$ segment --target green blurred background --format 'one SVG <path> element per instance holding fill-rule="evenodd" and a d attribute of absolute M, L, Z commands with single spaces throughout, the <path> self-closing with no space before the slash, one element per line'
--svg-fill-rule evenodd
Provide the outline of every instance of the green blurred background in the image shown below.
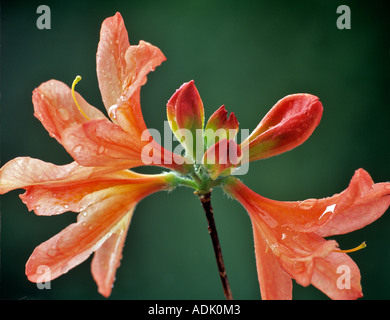
<path fill-rule="evenodd" d="M 84 78 L 76 88 L 91 104 L 103 110 L 96 75 L 95 57 L 102 20 L 118 11 L 123 15 L 132 45 L 145 40 L 159 47 L 167 57 L 166 61 L 151 74 L 142 90 L 142 104 L 145 121 L 149 127 L 163 130 L 166 102 L 182 83 L 194 79 L 203 100 L 207 118 L 222 104 L 237 115 L 241 128 L 252 130 L 275 102 L 287 94 L 305 92 L 317 95 L 324 104 L 324 113 L 321 123 L 309 140 L 298 148 L 279 156 L 251 164 L 247 175 L 241 178 L 247 185 L 264 196 L 279 200 L 298 200 L 330 196 L 346 188 L 355 170 L 364 167 L 376 182 L 390 181 L 389 39 L 389 25 L 385 1 L 164 1 L 111 1 L 1 1 L 1 165 L 18 156 L 30 156 L 61 165 L 73 161 L 61 146 L 51 138 L 33 114 L 31 92 L 41 83 L 50 79 L 58 79 L 70 85 L 78 73 Z M 160 193 L 147 198 L 138 205 L 130 228 L 111 299 L 224 299 L 205 218 L 199 202 L 190 189 L 182 188 L 170 193 Z M 11 299 L 101 299 L 90 273 L 90 259 L 52 282 L 50 290 L 39 290 L 24 274 L 25 263 L 35 247 L 76 220 L 75 212 L 49 217 L 39 217 L 28 211 L 18 197 L 22 190 L 17 190 L 1 197 L 1 264 L 0 297 Z M 260 299 L 254 256 L 252 233 L 249 218 L 241 206 L 216 189 L 212 194 L 215 216 L 226 266 L 234 297 L 238 299 Z M 364 229 L 336 238 L 344 249 L 351 248 L 366 240 L 368 248 L 350 255 L 361 269 L 364 299 L 390 299 L 390 210 L 382 218 Z M 36 26 L 37 8 L 42 3 L 51 8 L 51 30 L 39 30 Z M 351 8 L 351 30 L 338 30 L 336 8 L 344 3 Z M 294 283 L 294 299 L 328 299 L 314 287 L 304 288 Z"/>

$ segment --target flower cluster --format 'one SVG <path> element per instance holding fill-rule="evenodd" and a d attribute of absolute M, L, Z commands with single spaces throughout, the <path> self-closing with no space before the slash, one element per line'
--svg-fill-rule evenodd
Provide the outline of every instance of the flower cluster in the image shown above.
<path fill-rule="evenodd" d="M 50 268 L 49 280 L 54 279 L 81 263 L 94 253 L 91 270 L 101 295 L 108 297 L 111 293 L 127 232 L 136 205 L 144 198 L 153 193 L 182 186 L 192 187 L 199 194 L 210 192 L 212 187 L 221 186 L 225 192 L 244 206 L 252 222 L 258 275 L 262 299 L 292 299 L 292 278 L 305 287 L 311 283 L 333 299 L 354 299 L 362 296 L 359 269 L 345 251 L 339 249 L 336 241 L 322 238 L 328 236 L 347 233 L 366 226 L 381 216 L 390 205 L 390 183 L 374 183 L 367 172 L 362 169 L 357 170 L 346 190 L 329 198 L 290 202 L 283 202 L 266 199 L 248 188 L 234 175 L 235 171 L 249 162 L 270 157 L 293 149 L 308 139 L 320 121 L 323 108 L 318 98 L 309 94 L 292 94 L 278 101 L 248 137 L 239 144 L 235 140 L 240 126 L 234 114 L 229 115 L 223 105 L 205 123 L 203 103 L 193 81 L 185 82 L 167 102 L 167 115 L 170 127 L 183 148 L 183 155 L 168 150 L 160 145 L 149 132 L 142 115 L 140 101 L 141 87 L 147 82 L 147 75 L 166 59 L 157 47 L 143 41 L 136 45 L 130 45 L 122 16 L 118 13 L 103 22 L 97 52 L 97 73 L 100 90 L 108 118 L 100 111 L 86 102 L 75 90 L 75 85 L 82 78 L 78 76 L 71 87 L 59 81 L 51 80 L 40 85 L 33 93 L 34 113 L 52 137 L 60 143 L 74 159 L 72 163 L 60 166 L 27 157 L 20 157 L 7 162 L 0 170 L 0 194 L 22 187 L 26 192 L 20 196 L 23 202 L 38 215 L 54 215 L 69 211 L 78 212 L 77 221 L 36 248 L 26 264 L 26 275 L 30 281 L 39 282 L 41 265 Z M 339 288 L 337 268 L 342 265 L 350 268 L 350 288 Z M 159 166 L 169 170 L 159 174 L 140 174 L 129 169 L 147 164 Z"/>

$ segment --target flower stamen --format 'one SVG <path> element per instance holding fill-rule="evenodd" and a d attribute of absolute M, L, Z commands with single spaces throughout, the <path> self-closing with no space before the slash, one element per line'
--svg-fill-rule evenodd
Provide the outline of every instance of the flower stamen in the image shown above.
<path fill-rule="evenodd" d="M 88 120 L 90 120 L 89 118 L 81 108 L 76 99 L 74 90 L 75 86 L 82 78 L 81 76 L 77 75 L 72 84 L 71 93 L 72 91 L 72 96 L 77 107 L 82 115 Z"/>
<path fill-rule="evenodd" d="M 364 242 L 362 243 L 358 246 L 354 248 L 346 250 L 333 250 L 334 252 L 349 253 L 357 251 L 362 249 L 366 247 L 366 242 Z"/>

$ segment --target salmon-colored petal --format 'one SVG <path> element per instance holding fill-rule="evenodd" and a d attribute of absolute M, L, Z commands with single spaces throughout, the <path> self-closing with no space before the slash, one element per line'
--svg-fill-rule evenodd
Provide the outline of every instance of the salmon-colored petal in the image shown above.
<path fill-rule="evenodd" d="M 67 211 L 79 212 L 85 209 L 80 203 L 85 196 L 96 191 L 120 185 L 135 183 L 135 180 L 140 180 L 144 181 L 144 179 L 127 177 L 127 174 L 121 174 L 121 172 L 103 175 L 95 178 L 85 179 L 74 182 L 67 182 L 51 184 L 35 185 L 26 187 L 26 192 L 19 196 L 31 212 L 32 209 L 38 215 L 51 215 L 60 214 Z"/>
<path fill-rule="evenodd" d="M 248 208 L 255 210 L 262 214 L 264 219 L 272 226 L 279 225 L 286 225 L 295 230 L 303 232 L 315 232 L 322 236 L 326 236 L 345 233 L 360 229 L 376 220 L 386 211 L 390 204 L 390 183 L 374 183 L 368 173 L 362 169 L 358 169 L 353 177 L 347 189 L 342 192 L 331 197 L 320 199 L 308 199 L 303 201 L 289 202 L 275 201 L 261 196 L 256 193 L 237 180 L 232 184 L 227 184 L 224 188 Z"/>
<path fill-rule="evenodd" d="M 36 248 L 29 259 L 26 265 L 26 274 L 31 282 L 39 282 L 41 278 L 40 270 L 40 266 L 45 266 L 50 270 L 49 274 L 45 274 L 46 280 L 52 280 L 65 273 L 88 258 L 91 253 L 95 251 L 117 230 L 119 222 L 130 212 L 134 209 L 135 205 L 143 198 L 152 193 L 170 187 L 165 180 L 159 177 L 154 181 L 141 185 L 139 184 L 118 186 L 98 191 L 87 195 L 81 200 L 80 206 L 87 208 L 79 214 L 77 222 L 70 225 L 58 234 Z"/>
<path fill-rule="evenodd" d="M 166 59 L 160 49 L 144 41 L 140 41 L 138 45 L 130 45 L 128 38 L 128 34 L 122 16 L 117 12 L 113 17 L 107 18 L 102 24 L 99 43 L 97 53 L 97 71 L 99 86 L 102 96 L 103 102 L 112 121 L 118 124 L 126 131 L 132 131 L 136 128 L 139 132 L 143 132 L 146 128 L 142 114 L 140 103 L 140 87 L 146 83 L 148 73 L 152 71 Z"/>
<path fill-rule="evenodd" d="M 300 285 L 307 286 L 312 283 L 332 299 L 355 299 L 361 296 L 360 273 L 355 263 L 344 253 L 338 252 L 338 243 L 332 239 L 327 241 L 315 232 L 302 232 L 292 227 L 300 224 L 294 224 L 297 217 L 283 219 L 282 215 L 297 214 L 297 211 L 285 211 L 285 203 L 273 202 L 273 205 L 269 206 L 268 200 L 250 192 L 236 181 L 225 186 L 225 190 L 242 204 L 246 209 L 251 219 L 254 231 L 256 244 L 261 249 L 262 257 L 257 259 L 263 264 L 258 269 L 260 283 L 266 281 L 261 278 L 268 263 L 270 265 L 268 272 L 270 277 L 276 277 L 276 284 L 280 273 L 274 265 L 277 265 Z M 365 198 L 372 188 L 363 183 L 358 186 L 352 181 L 353 187 L 339 196 L 340 207 L 347 202 L 343 198 L 359 190 Z M 268 289 L 271 293 L 276 292 L 279 285 L 275 284 L 275 288 Z M 356 198 L 352 198 L 348 205 L 355 205 Z M 368 182 L 368 176 L 362 176 L 361 180 Z M 339 273 L 348 272 L 345 278 Z M 275 268 L 277 275 L 271 275 Z M 346 285 L 339 282 L 347 281 Z M 350 210 L 347 205 L 346 210 Z"/>
<path fill-rule="evenodd" d="M 0 194 L 5 193 L 12 190 L 22 188 L 27 191 L 19 196 L 27 206 L 29 210 L 34 210 L 37 215 L 48 215 L 59 214 L 68 211 L 80 212 L 83 208 L 79 206 L 81 199 L 88 194 L 100 190 L 119 185 L 128 184 L 137 184 L 146 183 L 151 179 L 155 179 L 157 175 L 145 175 L 126 170 L 113 172 L 111 167 L 83 167 L 75 162 L 65 165 L 59 166 L 36 159 L 26 157 L 22 157 L 11 160 L 0 169 Z"/>
<path fill-rule="evenodd" d="M 103 102 L 107 110 L 107 112 L 112 105 L 116 104 L 123 91 L 123 84 L 127 76 L 125 54 L 130 45 L 126 28 L 122 17 L 119 12 L 112 17 L 105 19 L 101 26 L 100 37 L 96 56 L 98 80 Z"/>
<path fill-rule="evenodd" d="M 32 100 L 33 100 L 35 115 L 42 123 L 51 136 L 56 138 L 61 144 L 63 131 L 73 125 L 84 123 L 88 121 L 77 107 L 72 96 L 71 89 L 65 84 L 56 80 L 49 80 L 34 90 Z M 89 119 L 98 119 L 105 118 L 104 114 L 97 109 L 90 105 L 76 92 L 75 93 L 76 99 L 82 110 Z"/>
<path fill-rule="evenodd" d="M 123 81 L 122 86 L 122 93 L 115 103 L 108 108 L 109 115 L 113 121 L 117 123 L 126 131 L 132 131 L 135 127 L 140 132 L 144 132 L 146 128 L 141 109 L 140 100 L 140 93 L 141 87 L 147 82 L 147 74 L 161 64 L 166 59 L 160 49 L 144 41 L 140 41 L 138 45 L 133 45 L 129 47 L 125 54 L 126 66 L 126 77 Z"/>
<path fill-rule="evenodd" d="M 334 213 L 320 228 L 316 230 L 316 233 L 322 236 L 327 236 L 351 232 L 362 228 L 380 218 L 390 206 L 390 183 L 374 183 L 369 174 L 364 169 L 358 169 L 355 173 L 347 189 L 338 195 L 331 198 L 335 203 Z"/>
<path fill-rule="evenodd" d="M 65 273 L 88 258 L 90 254 L 99 248 L 109 236 L 115 226 L 121 219 L 128 212 L 134 207 L 135 203 L 126 199 L 126 188 L 122 187 L 114 187 L 109 191 L 105 190 L 99 193 L 100 198 L 79 215 L 78 222 L 70 225 L 58 234 L 36 248 L 27 262 L 26 267 L 26 274 L 30 281 L 35 282 L 40 282 L 39 266 L 43 265 L 49 268 L 51 274 L 47 275 L 47 280 L 52 280 Z"/>
<path fill-rule="evenodd" d="M 287 96 L 276 103 L 276 104 L 267 114 L 247 139 L 241 145 L 242 149 L 249 148 L 249 161 L 253 161 L 270 157 L 290 150 L 298 146 L 307 140 L 319 123 L 321 118 L 323 109 L 321 103 L 316 96 L 306 94 L 296 94 Z"/>
<path fill-rule="evenodd" d="M 301 285 L 306 286 L 310 284 L 317 259 L 326 257 L 339 247 L 336 242 L 331 240 L 327 241 L 321 237 L 313 233 L 303 233 L 292 230 L 287 227 L 270 227 L 256 211 L 248 210 L 248 213 L 252 221 L 254 229 L 257 229 L 262 236 L 272 254 L 276 257 L 281 267 L 293 278 Z"/>
<path fill-rule="evenodd" d="M 86 123 L 68 128 L 64 135 L 63 144 L 71 156 L 80 164 L 86 166 L 114 166 L 122 163 L 122 168 L 129 168 L 142 165 L 141 157 L 141 153 L 143 149 L 150 141 L 141 141 L 140 137 L 135 137 L 127 133 L 119 126 L 106 119 L 90 121 Z"/>
<path fill-rule="evenodd" d="M 257 270 L 262 300 L 292 300 L 292 282 L 291 278 L 280 266 L 279 262 L 262 237 L 260 230 L 253 224 L 254 240 L 255 250 Z"/>
<path fill-rule="evenodd" d="M 360 281 L 361 281 L 360 270 L 351 258 L 346 253 L 332 252 L 326 258 L 316 259 L 311 281 L 312 284 L 332 299 L 337 300 L 351 300 L 359 298 L 363 296 Z"/>
<path fill-rule="evenodd" d="M 156 165 L 182 172 L 186 171 L 183 165 L 185 159 L 179 155 L 174 154 L 162 147 L 153 140 L 150 140 L 148 133 L 143 137 L 134 137 L 117 125 L 105 119 L 93 120 L 83 124 L 69 128 L 64 134 L 63 145 L 75 160 L 82 165 L 87 166 L 102 166 L 113 167 L 118 170 L 146 165 Z"/>
<path fill-rule="evenodd" d="M 119 222 L 119 226 L 117 229 L 103 244 L 95 253 L 91 265 L 91 271 L 94 279 L 98 286 L 98 290 L 103 296 L 108 297 L 111 293 L 117 268 L 119 267 L 122 256 L 122 252 L 128 229 L 132 216 L 132 210 Z"/>
<path fill-rule="evenodd" d="M 65 165 L 60 165 L 60 166 L 40 160 L 28 157 L 18 157 L 6 163 L 0 170 L 0 194 L 3 194 L 12 190 L 29 186 L 38 185 L 47 185 L 68 182 L 78 182 L 76 181 L 91 179 L 106 173 L 112 172 L 113 168 L 93 167 L 86 168 L 81 166 L 75 162 Z"/>
<path fill-rule="evenodd" d="M 123 91 L 123 96 L 121 99 L 125 101 L 129 98 L 142 86 L 147 82 L 147 77 L 148 73 L 152 71 L 164 61 L 166 60 L 166 58 L 159 48 L 145 41 L 141 40 L 138 45 L 131 45 L 127 50 L 125 55 L 126 63 L 126 78 L 124 82 Z"/>

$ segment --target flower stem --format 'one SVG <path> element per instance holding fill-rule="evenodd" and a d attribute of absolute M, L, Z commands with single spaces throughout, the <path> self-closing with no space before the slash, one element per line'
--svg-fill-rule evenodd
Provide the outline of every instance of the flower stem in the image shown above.
<path fill-rule="evenodd" d="M 210 191 L 206 193 L 197 193 L 200 199 L 203 208 L 205 212 L 208 223 L 208 230 L 211 237 L 212 242 L 216 259 L 219 272 L 222 283 L 224 294 L 227 300 L 233 300 L 233 299 L 225 267 L 223 259 L 220 245 L 216 227 L 214 219 L 213 209 L 211 205 L 211 193 Z"/>

